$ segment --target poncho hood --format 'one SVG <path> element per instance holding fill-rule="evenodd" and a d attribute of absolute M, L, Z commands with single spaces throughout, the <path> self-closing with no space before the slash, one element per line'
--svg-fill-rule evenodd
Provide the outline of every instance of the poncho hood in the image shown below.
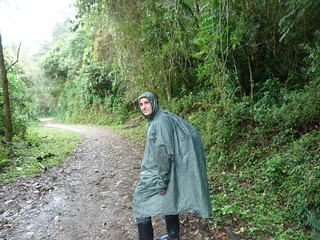
<path fill-rule="evenodd" d="M 147 98 L 150 103 L 152 107 L 152 115 L 148 119 L 150 120 L 155 116 L 158 111 L 157 100 L 155 96 L 152 92 L 146 92 L 142 94 L 138 97 L 138 107 L 139 105 L 139 100 L 142 98 Z M 140 111 L 141 113 L 141 110 Z"/>

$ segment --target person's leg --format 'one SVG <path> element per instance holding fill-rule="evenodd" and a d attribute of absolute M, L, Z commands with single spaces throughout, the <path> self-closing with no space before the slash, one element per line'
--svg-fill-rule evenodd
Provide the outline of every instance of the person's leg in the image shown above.
<path fill-rule="evenodd" d="M 158 240 L 180 240 L 179 231 L 180 233 L 180 228 L 179 215 L 166 215 L 165 218 L 167 233 L 168 234 L 160 237 L 155 238 Z"/>
<path fill-rule="evenodd" d="M 138 228 L 139 240 L 153 240 L 154 238 L 153 225 L 152 227 L 151 217 L 147 217 L 143 218 L 137 218 L 136 221 Z"/>

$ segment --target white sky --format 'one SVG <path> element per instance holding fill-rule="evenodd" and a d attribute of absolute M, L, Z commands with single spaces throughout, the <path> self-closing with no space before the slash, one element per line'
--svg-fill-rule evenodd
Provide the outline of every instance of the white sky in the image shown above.
<path fill-rule="evenodd" d="M 69 17 L 74 17 L 75 11 L 72 5 L 76 0 L 0 0 L 0 30 L 2 37 L 2 43 L 4 46 L 13 44 L 18 46 L 21 40 L 22 46 L 28 47 L 31 49 L 36 50 L 42 41 L 51 40 L 52 32 L 56 23 L 62 22 Z"/>

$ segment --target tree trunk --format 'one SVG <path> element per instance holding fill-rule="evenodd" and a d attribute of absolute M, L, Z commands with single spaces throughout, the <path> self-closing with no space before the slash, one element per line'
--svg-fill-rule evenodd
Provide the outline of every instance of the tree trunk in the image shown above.
<path fill-rule="evenodd" d="M 5 136 L 7 141 L 11 141 L 13 136 L 13 129 L 11 116 L 11 112 L 9 94 L 8 80 L 7 75 L 7 71 L 5 67 L 4 56 L 2 44 L 2 40 L 1 33 L 0 34 L 0 78 L 2 82 L 3 105 L 4 107 L 4 120 L 6 131 L 6 136 Z"/>

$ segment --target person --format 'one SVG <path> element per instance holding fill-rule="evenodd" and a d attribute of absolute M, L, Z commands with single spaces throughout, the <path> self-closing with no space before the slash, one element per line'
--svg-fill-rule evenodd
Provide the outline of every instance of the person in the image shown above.
<path fill-rule="evenodd" d="M 146 92 L 139 96 L 138 100 L 140 111 L 148 121 L 147 132 L 147 140 L 141 164 L 141 169 L 140 178 L 135 190 L 133 200 L 133 214 L 136 220 L 138 230 L 139 240 L 154 240 L 154 233 L 152 223 L 152 217 L 159 216 L 164 216 L 166 226 L 167 234 L 156 238 L 158 240 L 179 240 L 180 225 L 179 218 L 179 213 L 192 213 L 204 218 L 210 217 L 211 210 L 203 143 L 197 130 L 185 120 L 167 111 L 158 108 L 156 98 L 154 94 L 150 92 Z"/>

